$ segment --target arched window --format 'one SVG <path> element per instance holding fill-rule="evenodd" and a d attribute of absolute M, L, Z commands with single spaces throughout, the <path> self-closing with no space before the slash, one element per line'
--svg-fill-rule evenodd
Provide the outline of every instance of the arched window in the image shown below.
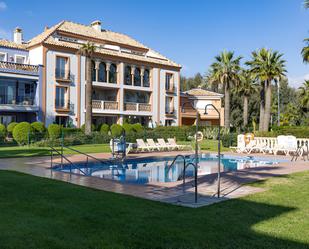
<path fill-rule="evenodd" d="M 148 69 L 146 69 L 144 70 L 143 81 L 143 86 L 145 87 L 149 87 L 150 85 L 150 74 Z"/>
<path fill-rule="evenodd" d="M 130 66 L 126 66 L 125 68 L 125 72 L 124 79 L 126 85 L 132 85 L 131 71 L 131 67 Z"/>
<path fill-rule="evenodd" d="M 110 66 L 109 77 L 109 83 L 117 83 L 117 68 L 115 64 L 111 64 Z"/>
<path fill-rule="evenodd" d="M 98 81 L 101 82 L 106 82 L 106 73 L 107 75 L 106 70 L 106 64 L 103 62 L 102 61 L 99 65 L 99 72 L 98 79 L 99 77 Z"/>
<path fill-rule="evenodd" d="M 139 68 L 135 68 L 134 75 L 134 85 L 137 86 L 141 86 L 141 70 Z"/>
<path fill-rule="evenodd" d="M 96 74 L 95 63 L 93 60 L 91 63 L 91 68 L 92 74 L 91 72 L 92 80 L 92 81 L 96 81 Z"/>

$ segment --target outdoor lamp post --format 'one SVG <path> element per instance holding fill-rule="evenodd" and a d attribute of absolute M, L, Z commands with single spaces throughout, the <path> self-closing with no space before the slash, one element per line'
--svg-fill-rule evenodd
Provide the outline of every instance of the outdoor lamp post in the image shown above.
<path fill-rule="evenodd" d="M 181 111 L 183 114 L 185 111 L 184 106 L 188 104 L 192 107 L 192 109 L 196 111 L 196 126 L 195 143 L 195 203 L 197 203 L 197 196 L 198 192 L 197 185 L 197 179 L 198 161 L 198 140 L 197 136 L 198 130 L 199 117 L 199 113 L 197 109 L 194 106 L 192 102 L 188 101 L 189 102 L 185 102 L 182 104 Z"/>
<path fill-rule="evenodd" d="M 220 131 L 221 119 L 221 115 L 217 108 L 212 104 L 207 104 L 205 107 L 205 115 L 208 115 L 207 109 L 210 105 L 218 114 L 219 118 L 219 123 L 218 140 L 218 169 L 217 184 L 218 184 L 217 189 L 217 193 L 218 199 L 220 196 L 220 188 L 221 168 L 220 164 L 221 162 L 220 157 L 221 159 L 220 152 Z"/>

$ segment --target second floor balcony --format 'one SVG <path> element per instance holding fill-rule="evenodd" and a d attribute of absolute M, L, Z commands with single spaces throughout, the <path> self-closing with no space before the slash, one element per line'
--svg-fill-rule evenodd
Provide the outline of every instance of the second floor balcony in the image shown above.
<path fill-rule="evenodd" d="M 127 102 L 125 103 L 124 104 L 124 111 L 143 112 L 151 112 L 151 104 L 145 103 L 139 103 Z"/>
<path fill-rule="evenodd" d="M 16 63 L 3 61 L 0 61 L 0 72 L 14 73 L 21 74 L 26 74 L 36 76 L 38 76 L 39 72 L 39 66 L 35 65 L 23 64 Z"/>
<path fill-rule="evenodd" d="M 113 101 L 97 100 L 92 100 L 92 108 L 98 110 L 118 110 L 119 106 L 118 108 L 118 103 L 117 101 Z"/>
<path fill-rule="evenodd" d="M 56 67 L 55 74 L 56 81 L 59 81 L 70 82 L 71 80 L 70 70 L 67 69 L 57 68 Z"/>

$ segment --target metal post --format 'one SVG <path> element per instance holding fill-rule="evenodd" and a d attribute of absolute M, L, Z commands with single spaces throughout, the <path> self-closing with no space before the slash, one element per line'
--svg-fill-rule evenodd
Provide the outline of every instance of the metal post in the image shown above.
<path fill-rule="evenodd" d="M 63 144 L 64 146 L 63 142 L 64 143 L 63 139 L 64 140 L 63 134 L 63 130 L 61 128 L 61 165 L 63 168 Z"/>
<path fill-rule="evenodd" d="M 221 170 L 221 155 L 220 151 L 221 147 L 220 138 L 220 133 L 221 117 L 220 113 L 218 113 L 219 115 L 219 124 L 218 141 L 218 178 L 217 195 L 219 199 L 220 197 L 220 186 Z"/>
<path fill-rule="evenodd" d="M 53 161 L 53 151 L 51 148 L 51 163 L 50 167 L 51 171 L 50 170 L 51 177 L 52 179 L 52 175 Z"/>
<path fill-rule="evenodd" d="M 198 173 L 197 175 L 198 165 L 198 130 L 199 114 L 197 110 L 196 113 L 196 127 L 195 144 L 195 203 L 197 203 L 197 198 L 198 192 L 197 185 L 197 181 Z"/>

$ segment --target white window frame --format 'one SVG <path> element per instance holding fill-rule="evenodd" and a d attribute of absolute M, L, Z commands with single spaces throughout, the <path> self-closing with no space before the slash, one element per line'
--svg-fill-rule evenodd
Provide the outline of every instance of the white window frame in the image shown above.
<path fill-rule="evenodd" d="M 7 53 L 3 52 L 0 52 L 1 55 L 4 55 L 4 62 L 7 62 Z"/>
<path fill-rule="evenodd" d="M 17 63 L 17 57 L 23 57 L 24 59 L 24 63 L 23 64 L 27 63 L 26 62 L 26 56 L 18 54 L 15 54 L 14 58 L 14 62 Z"/>

